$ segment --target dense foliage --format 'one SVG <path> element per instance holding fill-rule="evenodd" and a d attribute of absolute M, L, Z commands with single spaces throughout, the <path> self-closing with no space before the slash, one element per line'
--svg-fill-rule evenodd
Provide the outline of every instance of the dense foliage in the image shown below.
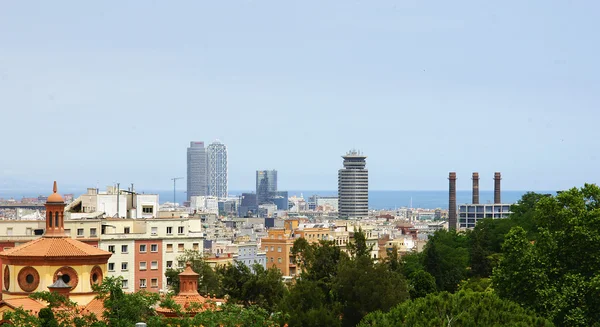
<path fill-rule="evenodd" d="M 423 327 L 452 326 L 511 326 L 533 326 L 546 327 L 553 326 L 551 322 L 545 319 L 532 315 L 515 303 L 501 299 L 493 293 L 483 293 L 467 291 L 461 291 L 454 294 L 446 292 L 431 294 L 424 297 L 402 303 L 386 313 L 380 311 L 372 312 L 363 319 L 359 326 L 363 327 L 372 326 L 384 327 L 405 326 Z"/>
<path fill-rule="evenodd" d="M 277 268 L 273 267 L 266 269 L 260 264 L 256 264 L 250 269 L 241 262 L 217 269 L 218 274 L 221 282 L 221 293 L 227 294 L 230 302 L 242 304 L 246 306 L 255 305 L 264 309 L 271 313 L 277 311 L 277 306 L 282 300 L 286 292 L 286 289 L 282 282 L 282 276 L 280 272 Z"/>
<path fill-rule="evenodd" d="M 408 298 L 408 287 L 406 281 L 399 268 L 399 260 L 393 259 L 377 263 L 370 257 L 371 248 L 367 244 L 365 234 L 359 230 L 354 233 L 354 242 L 349 245 L 350 256 L 342 251 L 333 242 L 321 240 L 317 243 L 309 243 L 303 239 L 297 239 L 292 250 L 298 264 L 303 270 L 298 281 L 291 289 L 289 295 L 284 299 L 282 310 L 289 314 L 289 326 L 354 326 L 368 313 L 374 310 L 387 310 Z"/>
<path fill-rule="evenodd" d="M 544 197 L 537 202 L 533 216 L 537 228 L 535 240 L 531 241 L 529 232 L 520 226 L 510 230 L 503 246 L 503 257 L 492 275 L 495 288 L 499 295 L 512 300 L 534 310 L 543 316 L 553 319 L 556 324 L 562 326 L 600 326 L 600 188 L 595 185 L 586 184 L 582 189 L 574 188 L 560 193 L 556 196 Z"/>

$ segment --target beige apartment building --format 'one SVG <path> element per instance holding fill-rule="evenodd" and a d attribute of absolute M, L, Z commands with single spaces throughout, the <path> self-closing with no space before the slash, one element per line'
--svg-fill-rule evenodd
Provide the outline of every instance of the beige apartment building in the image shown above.
<path fill-rule="evenodd" d="M 164 273 L 169 268 L 183 268 L 185 263 L 176 259 L 187 250 L 195 250 L 202 253 L 204 236 L 202 230 L 201 217 L 184 218 L 124 219 L 113 218 L 101 219 L 79 219 L 65 220 L 65 233 L 71 237 L 88 244 L 113 253 L 108 261 L 107 270 L 107 276 L 123 276 L 123 288 L 127 291 L 136 291 L 140 289 L 156 292 L 166 291 L 168 283 Z M 5 220 L 0 222 L 0 250 L 5 250 L 38 238 L 44 233 L 45 221 L 27 221 Z"/>

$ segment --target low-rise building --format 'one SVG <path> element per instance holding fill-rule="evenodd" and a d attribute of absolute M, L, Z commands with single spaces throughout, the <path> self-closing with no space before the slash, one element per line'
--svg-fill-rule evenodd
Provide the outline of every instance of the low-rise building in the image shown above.
<path fill-rule="evenodd" d="M 464 204 L 459 206 L 459 228 L 464 229 L 469 228 L 474 228 L 477 222 L 482 219 L 489 218 L 496 219 L 507 218 L 511 213 L 510 208 L 511 204 Z"/>

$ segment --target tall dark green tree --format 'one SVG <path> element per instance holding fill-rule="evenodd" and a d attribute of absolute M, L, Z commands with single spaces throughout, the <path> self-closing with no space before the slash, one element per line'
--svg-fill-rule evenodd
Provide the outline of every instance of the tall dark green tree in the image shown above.
<path fill-rule="evenodd" d="M 436 232 L 429 239 L 423 254 L 423 261 L 425 270 L 435 278 L 437 289 L 443 291 L 453 292 L 457 290 L 460 282 L 467 277 L 469 261 L 468 240 L 466 235 L 452 231 L 441 230 Z"/>
<path fill-rule="evenodd" d="M 423 263 L 424 259 L 424 256 L 422 252 L 413 252 L 405 255 L 401 257 L 401 270 L 405 277 L 408 278 L 414 273 L 418 271 L 425 270 L 425 267 Z"/>
<path fill-rule="evenodd" d="M 365 233 L 360 230 L 354 233 L 354 241 L 351 249 L 352 257 L 342 259 L 338 265 L 336 279 L 332 289 L 341 305 L 342 319 L 342 326 L 355 326 L 368 313 L 375 310 L 388 310 L 397 304 L 409 298 L 407 283 L 400 271 L 392 271 L 385 262 L 375 264 L 370 255 L 371 248 L 367 245 Z"/>
<path fill-rule="evenodd" d="M 293 286 L 280 307 L 289 315 L 289 326 L 336 326 L 341 324 L 341 306 L 337 300 L 333 291 L 334 283 L 337 279 L 338 265 L 342 259 L 348 257 L 331 241 L 320 240 L 319 242 L 309 243 L 303 238 L 299 238 L 294 243 L 292 253 L 295 261 L 301 269 L 300 277 Z"/>
<path fill-rule="evenodd" d="M 316 327 L 321 326 L 341 326 L 341 311 L 340 304 L 332 299 L 331 294 L 326 286 L 322 281 L 301 278 L 297 281 L 283 301 L 280 307 L 288 316 L 287 322 L 291 327 L 300 326 L 312 326 Z"/>
<path fill-rule="evenodd" d="M 409 282 L 409 292 L 411 299 L 413 299 L 426 296 L 428 294 L 437 292 L 436 282 L 435 278 L 427 272 L 423 270 L 419 270 L 411 274 L 408 280 Z"/>
<path fill-rule="evenodd" d="M 491 275 L 493 267 L 497 264 L 498 258 L 505 235 L 509 232 L 512 227 L 518 225 L 511 219 L 489 219 L 480 220 L 475 227 L 468 235 L 469 239 L 471 270 L 471 275 L 477 277 L 485 278 Z"/>
<path fill-rule="evenodd" d="M 55 319 L 54 314 L 51 308 L 47 307 L 43 308 L 39 311 L 38 316 L 40 320 L 40 327 L 58 327 L 59 325 L 57 320 Z"/>

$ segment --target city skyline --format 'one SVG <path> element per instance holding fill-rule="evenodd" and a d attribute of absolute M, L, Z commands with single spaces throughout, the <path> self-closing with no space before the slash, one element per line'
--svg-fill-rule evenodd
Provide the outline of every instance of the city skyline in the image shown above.
<path fill-rule="evenodd" d="M 35 8 L 19 1 L 1 4 L 0 24 L 2 47 L 0 58 L 0 109 L 2 114 L 3 150 L 8 159 L 0 161 L 0 184 L 60 180 L 65 185 L 93 186 L 132 182 L 144 189 L 171 189 L 171 178 L 185 175 L 185 145 L 189 140 L 218 138 L 228 145 L 229 189 L 253 189 L 255 169 L 278 169 L 280 189 L 336 189 L 339 154 L 354 146 L 369 154 L 370 188 L 381 190 L 443 190 L 449 170 L 463 177 L 477 170 L 484 176 L 502 170 L 507 190 L 555 190 L 599 182 L 598 159 L 600 131 L 594 126 L 600 116 L 600 69 L 595 60 L 599 45 L 593 42 L 600 2 L 534 2 L 510 1 L 474 5 L 466 0 L 446 3 L 384 1 L 378 2 L 306 1 L 299 4 L 268 2 L 221 3 L 213 2 L 149 3 L 135 0 L 126 4 L 54 2 L 37 4 Z M 39 166 L 39 158 L 55 158 L 60 148 L 60 160 L 43 170 Z M 40 147 L 47 131 L 58 147 Z M 491 180 L 481 179 L 481 189 L 492 189 Z M 468 189 L 469 181 L 458 179 L 457 188 Z"/>

